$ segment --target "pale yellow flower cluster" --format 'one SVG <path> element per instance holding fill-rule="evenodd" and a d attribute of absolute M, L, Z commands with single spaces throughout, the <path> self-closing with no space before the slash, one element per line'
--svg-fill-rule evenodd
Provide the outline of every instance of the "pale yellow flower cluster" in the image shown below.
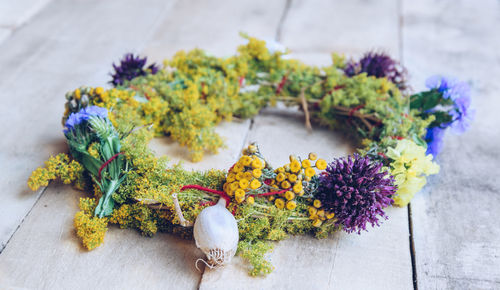
<path fill-rule="evenodd" d="M 421 190 L 426 183 L 426 176 L 439 173 L 439 165 L 432 161 L 432 155 L 426 155 L 426 149 L 407 139 L 402 140 L 399 140 L 395 148 L 389 147 L 386 156 L 393 160 L 390 165 L 390 173 L 395 177 L 395 183 L 398 187 L 397 194 L 394 199 L 395 201 L 395 205 L 402 207 L 406 206 L 417 192 Z"/>

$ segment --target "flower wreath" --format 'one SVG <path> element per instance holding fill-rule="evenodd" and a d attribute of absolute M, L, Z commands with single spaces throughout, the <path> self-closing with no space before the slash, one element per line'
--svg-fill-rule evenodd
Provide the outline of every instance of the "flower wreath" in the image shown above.
<path fill-rule="evenodd" d="M 69 151 L 50 158 L 43 167 L 36 169 L 28 180 L 29 187 L 34 190 L 47 185 L 50 180 L 58 179 L 79 189 L 93 192 L 94 198 L 80 198 L 80 211 L 76 213 L 74 224 L 84 246 L 90 250 L 100 245 L 109 224 L 138 229 L 144 236 L 152 236 L 158 231 L 175 233 L 187 238 L 195 237 L 196 243 L 207 256 L 205 264 L 211 268 L 226 264 L 236 252 L 252 264 L 251 275 L 268 274 L 273 267 L 263 256 L 274 247 L 270 241 L 282 240 L 289 235 L 312 234 L 320 239 L 337 230 L 360 233 L 368 224 L 377 225 L 385 218 L 384 208 L 391 205 L 406 206 L 414 195 L 426 184 L 426 176 L 439 172 L 439 166 L 431 159 L 439 153 L 445 131 L 449 128 L 460 133 L 466 130 L 474 113 L 470 110 L 470 91 L 467 84 L 454 79 L 437 76 L 427 79 L 427 91 L 411 94 L 406 82 L 406 72 L 402 66 L 385 54 L 369 52 L 357 62 L 332 53 L 333 64 L 320 69 L 286 57 L 287 51 L 273 49 L 263 41 L 245 36 L 249 42 L 239 47 L 237 55 L 226 58 L 217 58 L 197 49 L 188 52 L 180 51 L 161 68 L 155 64 L 146 67 L 146 59 L 128 53 L 114 69 L 110 89 L 82 87 L 68 93 L 63 123 Z M 341 130 L 350 135 L 359 148 L 357 154 L 327 162 L 313 153 L 303 157 L 290 155 L 290 163 L 274 168 L 260 152 L 257 144 L 251 144 L 243 151 L 240 159 L 228 170 L 186 171 L 179 165 L 167 166 L 166 157 L 157 158 L 148 147 L 148 142 L 155 136 L 168 136 L 190 149 L 192 160 L 199 161 L 205 152 L 215 153 L 225 143 L 213 130 L 220 121 L 254 116 L 264 107 L 278 102 L 298 107 L 304 112 L 306 127 L 311 128 L 311 122 Z"/>

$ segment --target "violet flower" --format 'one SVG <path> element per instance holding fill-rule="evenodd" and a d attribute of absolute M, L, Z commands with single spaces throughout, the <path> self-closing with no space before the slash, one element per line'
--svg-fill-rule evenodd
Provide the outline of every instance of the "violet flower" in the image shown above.
<path fill-rule="evenodd" d="M 393 203 L 392 195 L 396 193 L 396 188 L 393 177 L 388 175 L 387 171 L 381 171 L 382 163 L 378 162 L 372 162 L 369 157 L 362 157 L 357 154 L 345 158 L 339 158 L 330 163 L 325 172 L 319 178 L 319 187 L 314 197 L 320 200 L 324 209 L 335 214 L 337 220 L 337 224 L 342 225 L 344 230 L 349 233 L 354 232 L 360 233 L 362 230 L 366 230 L 367 223 L 379 226 L 379 218 L 387 218 L 383 209 Z"/>
<path fill-rule="evenodd" d="M 116 86 L 123 85 L 125 81 L 129 81 L 135 78 L 135 77 L 147 75 L 148 73 L 155 74 L 157 73 L 159 69 L 157 65 L 154 63 L 145 68 L 144 67 L 147 61 L 147 57 L 141 58 L 139 55 L 135 56 L 131 53 L 127 53 L 121 61 L 119 65 L 113 64 L 114 71 L 111 75 L 113 79 L 109 82 L 112 84 L 116 87 Z"/>
<path fill-rule="evenodd" d="M 350 77 L 358 74 L 365 73 L 369 76 L 374 76 L 378 78 L 385 77 L 396 85 L 399 89 L 404 90 L 406 87 L 405 80 L 406 82 L 406 70 L 395 60 L 394 60 L 389 56 L 384 53 L 368 52 L 357 62 L 349 61 L 344 69 L 345 74 Z"/>

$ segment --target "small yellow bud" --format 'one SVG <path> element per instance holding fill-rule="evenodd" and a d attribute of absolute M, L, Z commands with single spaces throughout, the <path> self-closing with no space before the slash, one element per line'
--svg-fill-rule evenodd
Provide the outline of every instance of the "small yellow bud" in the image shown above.
<path fill-rule="evenodd" d="M 295 209 L 297 205 L 295 201 L 288 201 L 286 204 L 286 208 L 289 210 L 291 210 Z"/>
<path fill-rule="evenodd" d="M 295 183 L 297 180 L 297 175 L 293 174 L 291 174 L 288 176 L 288 180 L 292 183 Z"/>
<path fill-rule="evenodd" d="M 321 205 L 321 201 L 316 199 L 313 203 L 314 207 L 319 208 L 320 208 L 322 204 Z"/>
<path fill-rule="evenodd" d="M 293 192 L 289 191 L 287 191 L 284 196 L 286 196 L 284 197 L 288 200 L 292 200 L 295 196 L 295 194 Z"/>
<path fill-rule="evenodd" d="M 253 205 L 255 201 L 253 196 L 250 196 L 246 198 L 248 204 L 252 205 L 252 203 Z"/>
<path fill-rule="evenodd" d="M 316 153 L 310 152 L 308 158 L 309 156 L 309 159 L 313 161 L 317 159 L 317 157 L 318 157 Z"/>
<path fill-rule="evenodd" d="M 253 179 L 250 184 L 250 188 L 255 190 L 256 189 L 260 188 L 262 184 L 261 183 L 259 180 L 255 179 Z"/>
<path fill-rule="evenodd" d="M 297 194 L 301 192 L 302 190 L 303 192 L 303 187 L 301 183 L 299 182 L 300 183 L 296 183 L 293 187 L 293 192 L 297 193 Z"/>
<path fill-rule="evenodd" d="M 283 199 L 279 198 L 275 200 L 275 206 L 279 209 L 283 209 L 285 205 L 285 203 Z"/>
<path fill-rule="evenodd" d="M 307 168 L 311 167 L 311 163 L 310 160 L 306 159 L 301 162 L 303 163 L 301 163 L 303 168 Z"/>
<path fill-rule="evenodd" d="M 311 206 L 309 206 L 308 211 L 310 216 L 313 216 L 317 214 L 317 209 L 315 207 Z"/>
<path fill-rule="evenodd" d="M 319 219 L 315 219 L 313 222 L 313 226 L 316 227 L 320 227 L 322 223 L 323 222 Z"/>
<path fill-rule="evenodd" d="M 327 165 L 326 161 L 323 159 L 319 159 L 317 160 L 315 165 L 317 169 L 322 170 L 326 169 Z"/>
<path fill-rule="evenodd" d="M 248 188 L 248 187 L 250 183 L 247 179 L 244 178 L 239 181 L 239 186 L 241 189 L 245 189 Z"/>
<path fill-rule="evenodd" d="M 252 176 L 256 178 L 260 178 L 262 175 L 262 170 L 260 169 L 253 169 L 252 172 Z"/>

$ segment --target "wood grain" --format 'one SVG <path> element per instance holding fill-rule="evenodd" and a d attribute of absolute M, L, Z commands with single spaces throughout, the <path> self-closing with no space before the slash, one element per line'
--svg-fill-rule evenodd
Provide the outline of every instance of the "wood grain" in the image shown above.
<path fill-rule="evenodd" d="M 497 222 L 500 218 L 500 180 L 497 173 L 500 160 L 500 132 L 497 127 L 498 120 L 498 92 L 500 88 L 497 80 L 500 76 L 500 40 L 498 33 L 500 26 L 500 4 L 496 1 L 469 2 L 465 1 L 404 1 L 403 52 L 405 63 L 412 75 L 414 88 L 423 89 L 424 79 L 434 73 L 440 73 L 457 77 L 470 83 L 472 87 L 473 105 L 476 110 L 476 119 L 468 132 L 460 136 L 448 134 L 445 139 L 445 145 L 438 159 L 442 169 L 439 175 L 431 178 L 429 184 L 411 203 L 418 284 L 419 289 L 500 289 L 500 230 Z"/>

